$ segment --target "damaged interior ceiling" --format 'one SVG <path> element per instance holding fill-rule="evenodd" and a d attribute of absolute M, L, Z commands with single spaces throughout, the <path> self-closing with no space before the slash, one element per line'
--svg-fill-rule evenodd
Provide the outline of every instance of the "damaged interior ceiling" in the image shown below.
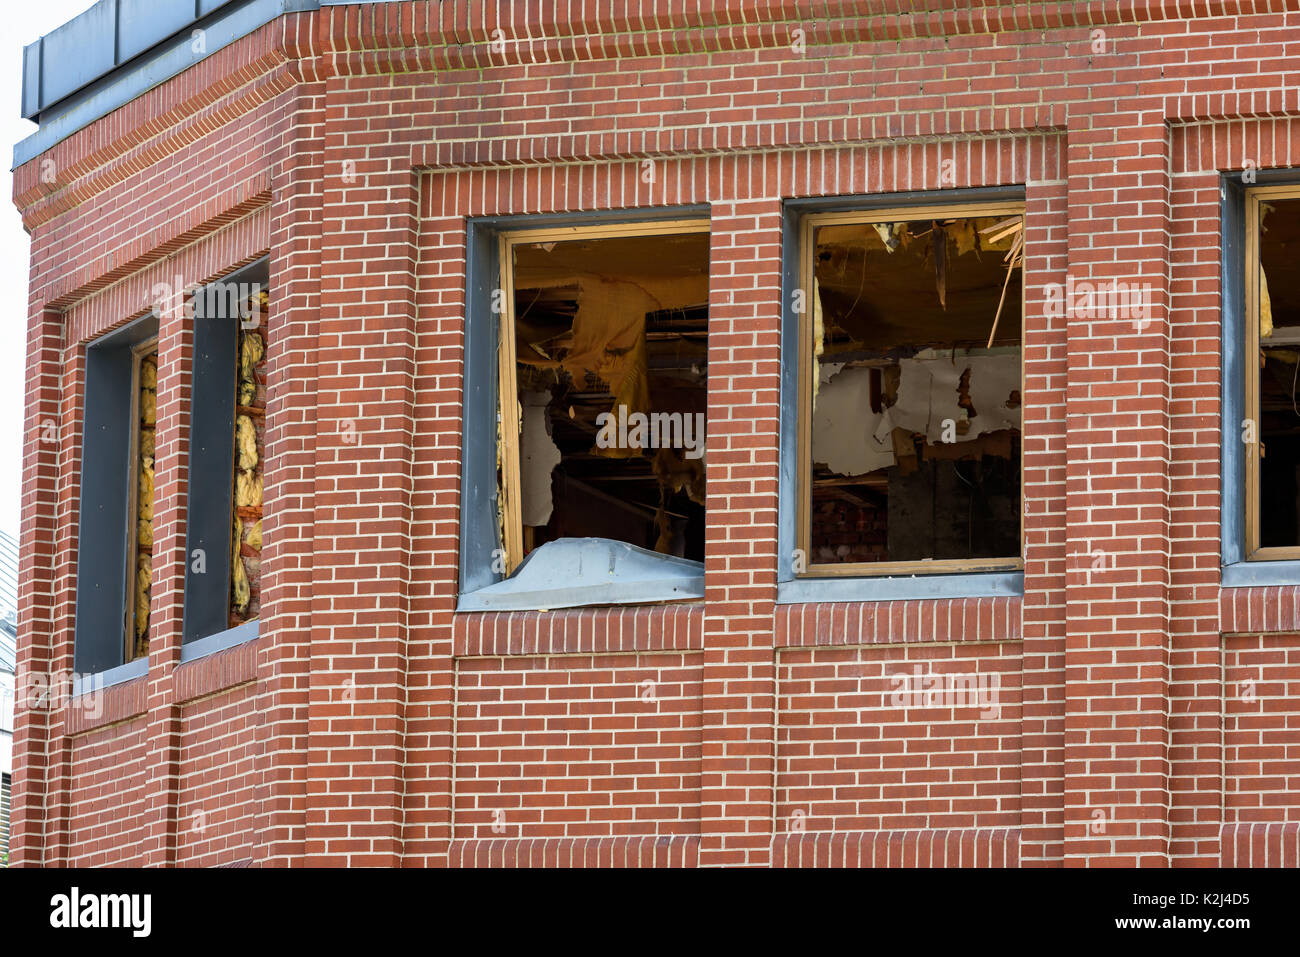
<path fill-rule="evenodd" d="M 1259 546 L 1264 547 L 1292 547 L 1300 545 L 1300 396 L 1297 389 L 1300 372 L 1300 285 L 1289 281 L 1296 270 L 1296 255 L 1300 248 L 1300 199 L 1279 199 L 1260 204 L 1260 258 L 1259 311 L 1260 372 L 1259 377 Z"/>
<path fill-rule="evenodd" d="M 824 225 L 815 230 L 812 334 L 816 373 L 812 385 L 812 465 L 809 531 L 810 563 L 817 565 L 1019 557 L 1020 552 L 1021 352 L 1023 218 L 1007 216 Z"/>
<path fill-rule="evenodd" d="M 704 535 L 704 414 L 706 409 L 709 236 L 699 232 L 517 244 L 513 248 L 516 381 L 520 418 L 519 454 L 524 555 L 546 542 L 562 538 L 604 538 L 702 562 Z M 664 429 L 637 432 L 637 416 L 657 416 Z"/>

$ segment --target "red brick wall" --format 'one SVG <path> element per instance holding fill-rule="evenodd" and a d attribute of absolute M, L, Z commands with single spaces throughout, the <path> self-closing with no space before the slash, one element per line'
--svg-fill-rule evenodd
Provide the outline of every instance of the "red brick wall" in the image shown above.
<path fill-rule="evenodd" d="M 181 710 L 177 815 L 178 847 L 176 863 L 185 866 L 221 866 L 253 861 L 257 842 L 257 805 L 258 761 L 262 745 L 256 699 L 249 685 L 186 705 Z"/>
<path fill-rule="evenodd" d="M 574 7 L 454 0 L 338 7 L 280 18 L 17 169 L 14 197 L 32 234 L 21 582 L 20 670 L 45 673 L 71 669 L 84 343 L 145 311 L 158 281 L 199 282 L 269 252 L 271 285 L 262 629 L 256 644 L 180 665 L 190 335 L 176 309 L 163 310 L 151 653 L 147 677 L 106 695 L 104 713 L 23 707 L 17 727 L 13 859 L 20 863 L 270 864 L 987 865 L 1279 863 L 1295 855 L 1293 665 L 1299 590 L 1219 587 L 1219 170 L 1300 165 L 1298 3 L 944 4 L 930 15 L 884 0 L 849 2 L 834 17 L 792 0 L 758 14 L 737 0 L 688 11 L 652 0 L 633 15 L 587 2 Z M 782 200 L 795 197 L 1023 184 L 1026 195 L 1023 598 L 776 605 Z M 456 615 L 466 216 L 684 205 L 708 203 L 712 222 L 706 599 L 688 607 Z M 1149 282 L 1157 302 L 1150 326 L 1048 316 L 1045 287 L 1068 277 Z M 897 711 L 891 675 L 914 667 L 1000 678 L 996 719 L 957 706 Z M 1254 671 L 1267 693 L 1247 702 L 1232 690 Z"/>

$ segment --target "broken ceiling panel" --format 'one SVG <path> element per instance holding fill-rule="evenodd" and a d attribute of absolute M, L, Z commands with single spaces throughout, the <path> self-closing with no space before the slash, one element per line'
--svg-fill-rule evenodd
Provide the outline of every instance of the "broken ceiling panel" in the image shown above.
<path fill-rule="evenodd" d="M 970 440 L 984 432 L 1020 427 L 1019 393 L 1021 386 L 1020 354 L 1003 354 L 909 359 L 900 360 L 901 378 L 897 402 L 887 413 L 892 424 L 926 436 L 929 442 L 955 441 Z M 969 409 L 962 404 L 963 392 L 968 399 Z M 956 430 L 947 429 L 948 422 L 956 424 Z"/>
<path fill-rule="evenodd" d="M 822 388 L 814 414 L 813 435 L 813 459 L 840 475 L 859 475 L 894 465 L 893 440 L 886 429 L 878 436 L 885 415 L 873 412 L 871 406 L 871 377 L 880 371 L 861 367 L 833 371 Z"/>

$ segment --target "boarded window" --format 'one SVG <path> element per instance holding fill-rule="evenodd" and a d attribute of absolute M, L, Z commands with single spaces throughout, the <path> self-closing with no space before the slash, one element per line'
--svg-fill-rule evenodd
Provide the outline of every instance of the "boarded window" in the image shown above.
<path fill-rule="evenodd" d="M 666 554 L 698 560 L 703 558 L 709 239 L 706 224 L 659 225 L 652 235 L 628 235 L 522 232 L 508 235 L 503 244 L 507 301 L 502 327 L 502 422 L 500 467 L 502 540 L 507 543 L 508 571 L 536 547 L 559 538 L 596 537 L 617 540 Z"/>
<path fill-rule="evenodd" d="M 1021 259 L 1023 220 L 1006 209 L 968 210 L 957 208 L 891 212 L 887 219 L 833 215 L 810 221 L 805 281 L 804 346 L 809 365 L 805 383 L 803 546 L 809 570 L 834 573 L 944 570 L 1014 566 L 1021 552 Z"/>

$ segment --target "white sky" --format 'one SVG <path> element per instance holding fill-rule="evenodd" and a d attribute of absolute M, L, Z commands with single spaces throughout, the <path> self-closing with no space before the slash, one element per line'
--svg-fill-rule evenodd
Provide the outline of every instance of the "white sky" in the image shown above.
<path fill-rule="evenodd" d="M 5 132 L 0 143 L 0 285 L 5 292 L 0 320 L 0 529 L 18 534 L 21 485 L 22 429 L 25 367 L 29 242 L 12 199 L 12 145 L 35 131 L 35 124 L 21 118 L 21 87 L 22 47 L 63 24 L 93 5 L 93 0 L 42 0 L 38 3 L 9 3 L 5 11 L 6 38 L 0 45 L 0 128 Z"/>

